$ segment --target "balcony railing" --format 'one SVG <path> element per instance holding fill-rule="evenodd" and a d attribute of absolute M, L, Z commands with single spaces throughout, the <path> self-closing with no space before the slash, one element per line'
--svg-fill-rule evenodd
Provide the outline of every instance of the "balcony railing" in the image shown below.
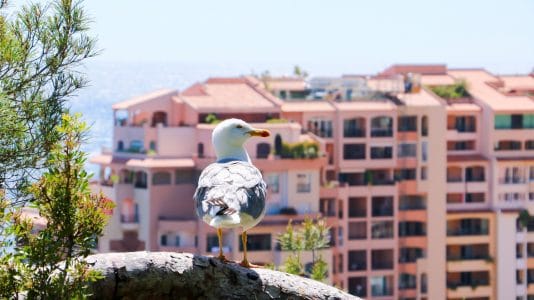
<path fill-rule="evenodd" d="M 371 136 L 374 137 L 392 137 L 393 135 L 393 130 L 391 129 L 375 128 L 371 128 Z"/>
<path fill-rule="evenodd" d="M 345 129 L 344 132 L 344 137 L 348 138 L 355 137 L 365 137 L 365 129 L 356 128 L 352 128 L 350 129 Z"/>
<path fill-rule="evenodd" d="M 460 286 L 469 286 L 477 288 L 475 287 L 479 286 L 485 286 L 489 285 L 489 280 L 487 279 L 476 279 L 478 280 L 462 281 L 453 281 L 447 282 L 447 287 L 450 289 L 455 289 Z"/>
<path fill-rule="evenodd" d="M 447 235 L 450 236 L 469 236 L 484 235 L 488 235 L 489 230 L 486 228 L 456 228 L 454 229 L 447 229 Z"/>
<path fill-rule="evenodd" d="M 447 261 L 469 260 L 492 260 L 492 257 L 488 254 L 467 254 L 469 255 L 463 254 L 465 255 L 457 254 L 451 254 L 447 255 Z"/>
<path fill-rule="evenodd" d="M 525 179 L 524 178 L 516 177 L 507 177 L 509 178 L 504 177 L 506 178 L 501 178 L 500 181 L 501 184 L 521 184 L 526 183 Z"/>
<path fill-rule="evenodd" d="M 125 214 L 121 215 L 121 222 L 124 223 L 138 223 L 139 221 L 139 216 L 137 215 L 123 215 Z"/>

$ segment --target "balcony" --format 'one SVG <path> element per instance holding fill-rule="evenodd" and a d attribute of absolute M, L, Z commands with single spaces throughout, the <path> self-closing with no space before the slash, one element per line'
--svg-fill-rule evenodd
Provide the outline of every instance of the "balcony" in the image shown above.
<path fill-rule="evenodd" d="M 121 214 L 121 218 L 120 216 L 121 221 L 121 225 L 124 231 L 125 230 L 134 230 L 138 229 L 139 225 L 139 215 L 135 214 Z"/>
<path fill-rule="evenodd" d="M 460 220 L 451 220 L 447 221 L 447 236 L 468 236 L 489 235 L 489 221 L 486 219 L 462 219 Z"/>
<path fill-rule="evenodd" d="M 522 184 L 526 183 L 526 180 L 524 178 L 518 177 L 505 177 L 503 178 L 502 178 L 498 181 L 502 184 Z"/>
<path fill-rule="evenodd" d="M 366 135 L 365 128 L 345 128 L 344 131 L 344 137 L 347 138 L 354 138 L 365 137 Z"/>
<path fill-rule="evenodd" d="M 393 130 L 391 129 L 375 128 L 371 128 L 371 137 L 392 137 L 393 135 Z"/>

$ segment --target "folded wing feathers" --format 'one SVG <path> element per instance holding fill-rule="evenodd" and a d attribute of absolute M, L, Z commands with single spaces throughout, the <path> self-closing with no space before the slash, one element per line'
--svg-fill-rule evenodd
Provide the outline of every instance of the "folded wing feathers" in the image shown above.
<path fill-rule="evenodd" d="M 222 164 L 214 163 L 205 168 L 199 179 L 199 184 L 195 193 L 194 198 L 197 203 L 197 213 L 201 214 L 220 215 L 229 215 L 237 212 L 241 206 L 246 206 L 250 197 L 265 197 L 265 184 L 258 169 L 246 162 L 231 162 Z"/>

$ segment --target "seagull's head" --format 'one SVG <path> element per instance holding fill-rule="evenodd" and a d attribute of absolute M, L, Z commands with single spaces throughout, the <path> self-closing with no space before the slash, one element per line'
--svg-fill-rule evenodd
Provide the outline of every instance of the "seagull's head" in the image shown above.
<path fill-rule="evenodd" d="M 244 121 L 239 119 L 227 119 L 218 124 L 213 131 L 212 136 L 212 140 L 218 160 L 226 158 L 230 158 L 243 159 L 242 153 L 244 153 L 248 161 L 248 157 L 242 145 L 250 138 L 255 136 L 258 137 L 266 137 L 270 136 L 270 131 L 263 129 L 258 129 L 253 127 Z"/>

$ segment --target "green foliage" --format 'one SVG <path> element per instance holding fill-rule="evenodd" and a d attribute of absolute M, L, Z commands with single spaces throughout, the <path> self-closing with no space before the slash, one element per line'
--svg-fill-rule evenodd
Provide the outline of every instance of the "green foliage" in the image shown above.
<path fill-rule="evenodd" d="M 467 90 L 467 83 L 464 81 L 459 81 L 452 85 L 447 85 L 433 86 L 429 88 L 438 96 L 445 99 L 456 99 L 470 97 L 470 95 Z"/>
<path fill-rule="evenodd" d="M 271 124 L 281 124 L 288 123 L 288 120 L 284 119 L 276 118 L 271 118 L 266 121 L 266 123 Z"/>
<path fill-rule="evenodd" d="M 309 141 L 302 142 L 291 144 L 282 142 L 282 147 L 281 156 L 282 158 L 299 159 L 313 159 L 319 157 L 319 146 L 317 143 Z"/>
<path fill-rule="evenodd" d="M 304 269 L 300 260 L 300 256 L 297 254 L 292 254 L 290 255 L 289 255 L 284 263 L 284 271 L 287 273 L 297 275 L 304 275 Z"/>
<path fill-rule="evenodd" d="M 296 65 L 295 64 L 293 74 L 298 77 L 303 78 L 304 78 L 308 77 L 308 73 L 300 68 L 300 66 Z"/>
<path fill-rule="evenodd" d="M 316 280 L 322 281 L 325 277 L 327 273 L 328 267 L 326 263 L 321 256 L 317 257 L 316 252 L 321 249 L 329 248 L 330 236 L 329 229 L 324 219 L 314 220 L 307 217 L 300 225 L 298 230 L 293 229 L 292 220 L 288 224 L 285 232 L 280 234 L 277 239 L 283 251 L 290 251 L 293 253 L 289 255 L 284 263 L 284 270 L 292 274 L 307 275 Z M 312 251 L 312 267 L 311 274 L 305 274 L 300 257 L 302 251 Z"/>
<path fill-rule="evenodd" d="M 321 256 L 319 256 L 319 258 L 313 265 L 310 277 L 315 280 L 320 281 L 324 280 L 328 272 L 328 267 L 327 263 L 323 260 Z"/>
<path fill-rule="evenodd" d="M 21 8 L 15 12 L 3 12 L 5 1 L 0 6 L 0 121 L 0 184 L 12 198 L 10 202 L 18 204 L 24 202 L 25 196 L 20 194 L 42 170 L 47 169 L 47 157 L 51 147 L 62 137 L 54 129 L 61 121 L 62 114 L 66 111 L 64 102 L 87 82 L 77 68 L 85 59 L 95 55 L 94 40 L 87 35 L 88 21 L 82 9 L 79 1 L 63 0 L 35 2 Z"/>
<path fill-rule="evenodd" d="M 529 221 L 531 218 L 531 217 L 528 211 L 524 209 L 519 212 L 519 217 L 518 215 L 519 222 L 522 228 L 526 228 L 528 225 Z"/>
<path fill-rule="evenodd" d="M 63 115 L 61 124 L 55 128 L 62 138 L 52 145 L 48 160 L 48 169 L 37 182 L 33 183 L 27 190 L 28 200 L 32 207 L 37 208 L 41 218 L 47 222 L 45 228 L 35 228 L 30 218 L 21 213 L 22 209 L 9 207 L 7 199 L 3 198 L 0 206 L 2 226 L 0 229 L 2 245 L 0 255 L 0 298 L 17 298 L 24 294 L 27 299 L 61 299 L 82 298 L 87 295 L 86 283 L 98 279 L 100 275 L 89 270 L 88 265 L 83 259 L 89 255 L 97 237 L 102 234 L 108 217 L 105 213 L 113 208 L 112 202 L 99 195 L 90 194 L 89 183 L 90 176 L 84 169 L 86 155 L 79 149 L 86 129 L 85 124 L 80 122 L 78 116 Z M 8 248 L 15 248 L 10 253 Z"/>
<path fill-rule="evenodd" d="M 221 120 L 219 120 L 215 114 L 211 113 L 205 117 L 205 123 L 212 124 L 217 124 L 221 122 Z"/>

